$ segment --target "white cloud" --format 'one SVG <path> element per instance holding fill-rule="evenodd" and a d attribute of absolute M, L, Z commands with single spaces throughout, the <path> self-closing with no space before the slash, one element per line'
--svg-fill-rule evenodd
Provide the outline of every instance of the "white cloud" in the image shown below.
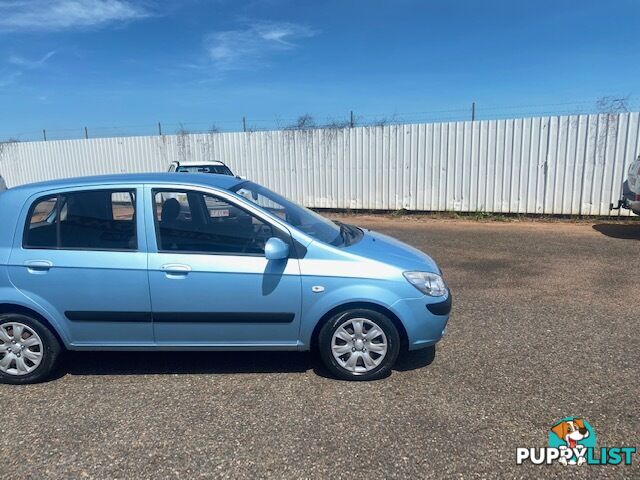
<path fill-rule="evenodd" d="M 33 60 L 23 57 L 15 55 L 11 56 L 7 59 L 7 62 L 20 67 L 31 69 L 42 67 L 48 60 L 57 53 L 54 51 L 50 51 L 40 58 Z"/>
<path fill-rule="evenodd" d="M 56 54 L 56 51 L 50 51 L 41 57 L 36 59 L 31 59 L 16 55 L 12 55 L 6 59 L 6 64 L 13 65 L 13 71 L 0 71 L 0 89 L 10 86 L 18 81 L 26 71 L 37 69 L 44 67 L 48 60 Z"/>
<path fill-rule="evenodd" d="M 18 79 L 27 71 L 37 69 L 44 67 L 48 60 L 56 54 L 56 51 L 50 51 L 41 57 L 36 59 L 31 59 L 17 55 L 12 55 L 6 59 L 6 64 L 11 64 L 14 68 L 14 70 L 10 72 L 0 72 L 0 88 L 7 87 L 17 82 Z"/>
<path fill-rule="evenodd" d="M 146 17 L 151 14 L 144 8 L 128 0 L 15 0 L 0 3 L 0 30 L 5 31 L 47 31 L 98 26 L 113 22 L 137 19 Z"/>
<path fill-rule="evenodd" d="M 263 64 L 275 53 L 291 50 L 297 47 L 298 40 L 316 35 L 316 31 L 306 26 L 287 22 L 256 22 L 243 29 L 215 32 L 208 35 L 205 39 L 209 58 L 216 68 L 220 70 L 233 70 L 246 68 L 257 65 Z"/>
<path fill-rule="evenodd" d="M 0 73 L 0 89 L 7 87 L 13 84 L 22 74 L 22 72 L 18 71 L 13 71 L 15 72 L 5 73 Z"/>

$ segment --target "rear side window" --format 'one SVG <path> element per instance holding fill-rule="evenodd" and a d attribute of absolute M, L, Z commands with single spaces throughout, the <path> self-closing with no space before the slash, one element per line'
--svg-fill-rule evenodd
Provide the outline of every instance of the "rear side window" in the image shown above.
<path fill-rule="evenodd" d="M 91 191 L 73 192 L 43 197 L 35 201 L 31 207 L 24 233 L 23 244 L 24 248 L 51 249 L 111 250 L 137 250 L 135 191 L 131 190 L 89 190 Z"/>
<path fill-rule="evenodd" d="M 111 195 L 112 215 L 114 220 L 127 221 L 133 221 L 135 218 L 135 195 L 131 192 L 124 193 L 112 193 Z"/>

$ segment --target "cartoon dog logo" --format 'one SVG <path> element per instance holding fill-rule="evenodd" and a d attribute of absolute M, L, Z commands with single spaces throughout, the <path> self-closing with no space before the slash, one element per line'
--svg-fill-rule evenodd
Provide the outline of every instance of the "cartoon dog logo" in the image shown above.
<path fill-rule="evenodd" d="M 565 447 L 573 450 L 576 449 L 583 450 L 586 446 L 580 443 L 589 437 L 590 433 L 583 419 L 579 418 L 574 418 L 572 419 L 566 419 L 561 421 L 552 427 L 551 430 L 558 438 L 566 443 Z M 574 455 L 568 462 L 566 458 L 561 458 L 560 462 L 565 465 L 581 465 L 587 461 L 582 455 L 577 460 Z"/>

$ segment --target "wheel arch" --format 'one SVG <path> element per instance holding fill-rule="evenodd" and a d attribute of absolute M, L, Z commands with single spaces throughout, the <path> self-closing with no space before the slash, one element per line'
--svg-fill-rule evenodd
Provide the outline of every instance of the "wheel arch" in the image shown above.
<path fill-rule="evenodd" d="M 0 316 L 8 314 L 21 314 L 32 317 L 44 324 L 52 333 L 56 338 L 62 347 L 66 345 L 61 335 L 50 321 L 40 313 L 30 308 L 21 305 L 9 303 L 0 303 Z"/>
<path fill-rule="evenodd" d="M 318 351 L 318 339 L 320 331 L 324 324 L 337 314 L 353 309 L 366 309 L 375 311 L 389 318 L 397 329 L 401 339 L 400 346 L 401 353 L 408 349 L 408 334 L 402 322 L 396 314 L 386 307 L 376 303 L 370 302 L 357 301 L 355 302 L 348 302 L 334 307 L 323 315 L 316 324 L 311 335 L 310 346 L 311 351 Z"/>

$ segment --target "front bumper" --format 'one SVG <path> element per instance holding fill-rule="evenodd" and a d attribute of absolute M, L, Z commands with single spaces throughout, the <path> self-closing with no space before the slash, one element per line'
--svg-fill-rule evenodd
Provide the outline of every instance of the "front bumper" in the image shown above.
<path fill-rule="evenodd" d="M 452 299 L 450 291 L 445 299 L 436 299 L 426 296 L 415 299 L 400 300 L 394 304 L 392 308 L 402 322 L 407 333 L 409 350 L 414 350 L 431 346 L 438 342 L 444 334 L 451 310 Z"/>

